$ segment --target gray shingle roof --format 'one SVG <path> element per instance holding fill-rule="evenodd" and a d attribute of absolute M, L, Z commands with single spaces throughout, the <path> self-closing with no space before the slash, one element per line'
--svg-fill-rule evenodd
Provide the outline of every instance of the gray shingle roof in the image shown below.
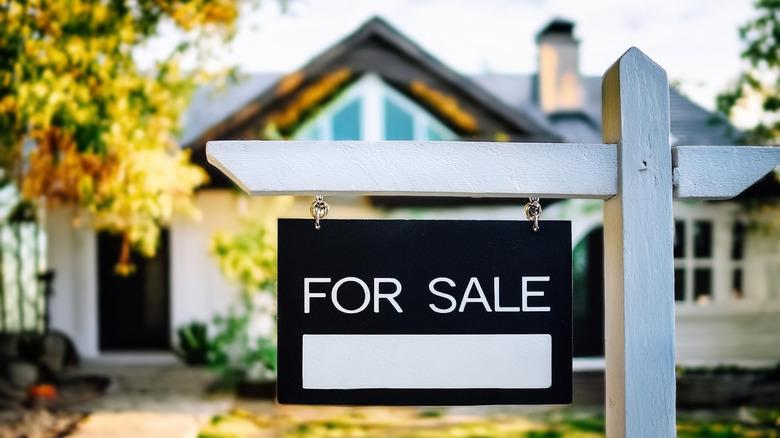
<path fill-rule="evenodd" d="M 739 143 L 738 133 L 724 118 L 701 107 L 683 95 L 676 88 L 670 88 L 670 112 L 672 139 L 673 145 L 722 145 Z M 584 77 L 583 81 L 584 93 L 584 105 L 582 113 L 565 113 L 551 116 L 549 120 L 556 132 L 569 142 L 601 142 L 601 77 Z M 512 106 L 518 108 L 527 108 L 533 106 L 539 112 L 535 104 L 535 75 L 499 74 L 489 74 L 472 77 L 476 82 Z"/>
<path fill-rule="evenodd" d="M 535 76 L 527 74 L 484 74 L 469 77 L 473 82 L 494 95 L 509 106 L 532 118 L 539 124 L 549 128 L 569 142 L 597 143 L 601 141 L 601 77 L 584 77 L 585 104 L 582 112 L 559 113 L 549 117 L 544 115 L 536 105 L 535 86 Z M 208 129 L 238 110 L 275 83 L 282 75 L 271 73 L 245 75 L 234 84 L 222 88 L 206 87 L 197 90 L 183 121 L 183 128 L 180 140 L 182 144 L 188 144 Z M 670 93 L 670 109 L 672 138 L 673 144 L 708 145 L 738 144 L 738 133 L 722 117 L 703 108 L 687 98 L 672 87 Z"/>
<path fill-rule="evenodd" d="M 179 139 L 181 144 L 186 145 L 193 141 L 201 134 L 247 104 L 266 89 L 274 84 L 282 75 L 271 73 L 241 75 L 235 83 L 230 83 L 222 87 L 205 86 L 196 90 L 189 107 L 183 117 L 181 134 Z"/>

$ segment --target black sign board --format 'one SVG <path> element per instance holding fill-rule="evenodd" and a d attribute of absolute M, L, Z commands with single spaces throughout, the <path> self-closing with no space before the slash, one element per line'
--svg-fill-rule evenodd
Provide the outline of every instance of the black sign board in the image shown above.
<path fill-rule="evenodd" d="M 279 221 L 278 318 L 278 402 L 308 404 L 383 405 L 561 404 L 572 402 L 572 316 L 571 223 L 567 221 L 542 221 L 538 232 L 533 232 L 529 221 L 378 220 L 325 220 L 317 231 L 311 219 L 283 219 Z"/>

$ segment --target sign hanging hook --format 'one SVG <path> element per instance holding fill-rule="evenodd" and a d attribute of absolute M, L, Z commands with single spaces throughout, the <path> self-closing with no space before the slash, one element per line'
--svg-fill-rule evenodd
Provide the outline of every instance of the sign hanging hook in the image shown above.
<path fill-rule="evenodd" d="M 542 207 L 540 203 L 540 198 L 536 197 L 529 198 L 529 202 L 525 204 L 524 209 L 525 214 L 528 220 L 533 222 L 533 231 L 538 232 L 540 227 L 539 226 L 539 219 L 542 213 Z"/>
<path fill-rule="evenodd" d="M 319 230 L 321 227 L 320 221 L 328 216 L 329 210 L 329 206 L 325 200 L 323 195 L 316 195 L 314 201 L 310 207 L 310 212 L 312 216 L 315 220 L 315 229 Z"/>

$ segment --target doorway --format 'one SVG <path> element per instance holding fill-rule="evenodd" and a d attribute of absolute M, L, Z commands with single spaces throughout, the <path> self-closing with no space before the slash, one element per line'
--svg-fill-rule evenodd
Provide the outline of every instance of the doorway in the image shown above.
<path fill-rule="evenodd" d="M 573 253 L 573 273 L 574 301 L 573 305 L 574 321 L 574 357 L 604 357 L 604 294 L 603 227 L 597 227 L 587 234 L 575 247 Z"/>
<path fill-rule="evenodd" d="M 115 267 L 119 256 L 122 243 L 121 236 L 105 233 L 98 234 L 97 241 L 99 332 L 99 347 L 101 351 L 167 351 L 170 347 L 170 293 L 169 270 L 169 234 L 167 230 L 162 230 L 160 238 L 160 242 L 155 256 L 149 259 L 134 252 L 132 257 L 136 270 L 127 276 L 116 274 Z"/>

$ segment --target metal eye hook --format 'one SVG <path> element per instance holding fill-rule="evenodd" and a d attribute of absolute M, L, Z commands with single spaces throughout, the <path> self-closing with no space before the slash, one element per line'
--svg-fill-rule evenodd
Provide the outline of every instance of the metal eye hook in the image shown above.
<path fill-rule="evenodd" d="M 328 216 L 329 210 L 329 205 L 324 200 L 324 196 L 320 195 L 316 195 L 315 199 L 310 208 L 310 212 L 312 216 L 315 220 L 315 229 L 318 230 L 322 227 L 320 221 Z"/>
<path fill-rule="evenodd" d="M 524 206 L 524 211 L 526 216 L 528 220 L 534 222 L 532 227 L 534 232 L 538 232 L 540 227 L 539 226 L 539 219 L 542 213 L 542 207 L 540 203 L 540 198 L 529 198 L 529 202 Z"/>

